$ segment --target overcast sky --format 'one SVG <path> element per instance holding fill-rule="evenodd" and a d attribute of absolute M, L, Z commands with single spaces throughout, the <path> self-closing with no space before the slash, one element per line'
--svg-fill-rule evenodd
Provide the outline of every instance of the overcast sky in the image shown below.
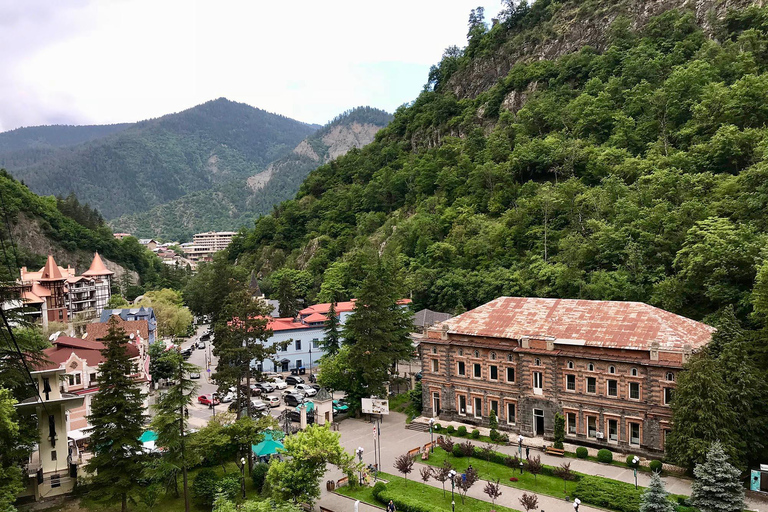
<path fill-rule="evenodd" d="M 97 124 L 135 121 L 182 110 L 214 98 L 224 97 L 307 122 L 323 124 L 348 108 L 366 104 L 391 111 L 416 97 L 426 80 L 429 66 L 438 62 L 447 45 L 465 45 L 469 10 L 478 4 L 486 6 L 486 21 L 500 10 L 500 0 L 393 0 L 374 2 L 363 0 L 287 1 L 235 0 L 0 0 L 0 131 L 41 124 Z"/>

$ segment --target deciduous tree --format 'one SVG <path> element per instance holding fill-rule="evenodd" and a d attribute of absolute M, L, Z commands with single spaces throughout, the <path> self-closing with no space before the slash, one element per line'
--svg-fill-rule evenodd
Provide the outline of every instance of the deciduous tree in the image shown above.
<path fill-rule="evenodd" d="M 485 486 L 483 492 L 492 500 L 492 504 L 495 505 L 495 500 L 499 498 L 502 494 L 501 487 L 500 489 L 499 478 L 495 481 L 488 481 Z"/>
<path fill-rule="evenodd" d="M 396 458 L 394 466 L 404 477 L 407 485 L 407 478 L 408 474 L 412 472 L 413 468 L 414 462 L 413 458 L 408 454 L 404 454 Z"/>

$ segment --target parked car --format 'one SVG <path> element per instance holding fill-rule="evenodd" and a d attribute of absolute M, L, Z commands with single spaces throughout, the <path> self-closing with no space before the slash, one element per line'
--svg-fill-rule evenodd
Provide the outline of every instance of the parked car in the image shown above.
<path fill-rule="evenodd" d="M 300 418 L 301 414 L 300 411 L 294 410 L 289 411 L 289 416 L 292 422 L 300 422 Z M 314 416 L 314 412 L 307 412 L 307 423 L 312 425 L 315 421 Z"/>
<path fill-rule="evenodd" d="M 260 400 L 256 400 L 252 399 L 251 402 L 251 407 L 252 411 L 261 412 L 265 412 L 269 410 L 269 407 L 264 401 Z"/>
<path fill-rule="evenodd" d="M 317 394 L 317 390 L 310 385 L 308 384 L 297 384 L 295 387 L 296 390 L 300 391 L 309 397 L 314 396 Z"/>
<path fill-rule="evenodd" d="M 280 401 L 279 397 L 272 395 L 264 397 L 264 401 L 271 407 L 277 407 L 280 405 Z"/>
<path fill-rule="evenodd" d="M 309 375 L 309 380 L 311 383 L 316 383 L 317 381 L 316 375 L 314 373 Z"/>
<path fill-rule="evenodd" d="M 246 386 L 244 385 L 240 385 L 241 393 L 241 395 L 248 397 L 249 396 L 257 397 L 261 396 L 262 393 L 260 389 L 255 387 L 252 385 L 250 389 Z"/>
<path fill-rule="evenodd" d="M 264 382 L 260 382 L 255 384 L 254 385 L 264 393 L 270 393 L 274 391 L 276 389 L 271 384 Z"/>
<path fill-rule="evenodd" d="M 317 391 L 319 391 L 321 387 L 319 384 L 311 384 L 309 385 Z"/>
<path fill-rule="evenodd" d="M 201 341 L 207 341 L 211 339 L 210 333 L 204 333 L 200 338 Z"/>
<path fill-rule="evenodd" d="M 303 397 L 305 395 L 304 394 L 297 390 L 291 389 L 285 389 L 281 393 L 283 397 L 290 394 L 294 394 L 299 395 Z"/>
<path fill-rule="evenodd" d="M 219 405 L 220 402 L 218 398 L 212 394 L 206 394 L 198 396 L 198 403 L 205 405 Z"/>
<path fill-rule="evenodd" d="M 304 381 L 301 377 L 290 375 L 285 378 L 285 382 L 289 385 L 293 385 L 300 384 L 304 383 Z"/>
<path fill-rule="evenodd" d="M 262 372 L 262 374 L 265 380 L 272 381 L 272 379 L 280 379 L 282 378 L 280 374 L 275 372 Z"/>
<path fill-rule="evenodd" d="M 189 348 L 181 350 L 181 353 L 184 359 L 188 359 L 192 354 L 193 351 L 192 348 Z"/>
<path fill-rule="evenodd" d="M 201 340 L 199 341 L 198 341 L 196 345 L 198 349 L 204 349 L 206 348 L 206 344 L 205 341 Z"/>
<path fill-rule="evenodd" d="M 231 392 L 233 391 L 229 391 L 221 395 L 216 395 L 219 396 L 220 403 L 229 403 L 233 401 L 236 397 L 236 393 Z"/>
<path fill-rule="evenodd" d="M 190 379 L 200 379 L 201 377 L 200 373 L 196 371 L 190 373 L 189 376 Z"/>
<path fill-rule="evenodd" d="M 333 411 L 335 414 L 344 413 L 348 411 L 349 407 L 346 403 L 340 400 L 333 400 Z"/>
<path fill-rule="evenodd" d="M 288 385 L 285 381 L 280 378 L 273 378 L 269 380 L 269 382 L 275 389 L 280 390 L 286 389 Z"/>
<path fill-rule="evenodd" d="M 290 393 L 283 396 L 283 400 L 285 405 L 294 407 L 299 405 L 299 404 L 303 403 L 304 399 L 304 395 Z"/>

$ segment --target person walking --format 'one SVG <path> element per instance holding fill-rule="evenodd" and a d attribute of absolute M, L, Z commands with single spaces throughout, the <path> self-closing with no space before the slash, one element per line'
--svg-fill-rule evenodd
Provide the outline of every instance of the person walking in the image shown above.
<path fill-rule="evenodd" d="M 579 498 L 575 498 L 573 505 L 575 512 L 579 512 L 579 508 L 580 504 L 581 503 Z"/>
<path fill-rule="evenodd" d="M 392 500 L 390 500 L 387 506 L 387 512 L 396 512 L 396 507 Z"/>
<path fill-rule="evenodd" d="M 527 445 L 525 449 L 526 460 L 529 460 L 529 455 L 530 449 Z"/>

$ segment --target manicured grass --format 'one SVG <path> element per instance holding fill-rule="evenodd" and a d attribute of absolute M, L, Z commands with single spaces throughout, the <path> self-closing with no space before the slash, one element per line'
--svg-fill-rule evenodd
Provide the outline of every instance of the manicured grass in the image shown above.
<path fill-rule="evenodd" d="M 467 435 L 461 436 L 455 431 L 449 434 L 443 426 L 440 431 L 435 431 L 435 435 L 450 436 L 454 442 L 462 442 L 466 440 L 478 444 L 476 443 L 492 444 L 502 446 L 508 446 L 509 442 L 492 441 L 489 436 L 485 436 L 481 435 L 477 438 L 472 438 L 471 435 L 473 428 L 468 427 Z"/>
<path fill-rule="evenodd" d="M 565 497 L 563 480 L 556 477 L 540 474 L 535 477 L 525 470 L 522 475 L 518 469 L 513 469 L 497 463 L 487 461 L 473 457 L 464 457 L 458 458 L 450 455 L 441 448 L 437 448 L 431 453 L 428 461 L 420 461 L 433 466 L 442 466 L 445 460 L 449 461 L 458 472 L 465 472 L 470 463 L 479 473 L 481 480 L 494 480 L 498 479 L 500 484 L 549 495 L 559 498 Z M 575 483 L 568 481 L 568 490 L 572 489 Z M 509 477 L 515 477 L 519 481 L 511 482 Z"/>
<path fill-rule="evenodd" d="M 406 482 L 402 477 L 380 472 L 379 476 L 387 481 L 386 486 L 389 493 L 402 496 L 411 500 L 416 500 L 426 506 L 443 508 L 445 510 L 451 510 L 451 501 L 450 484 L 444 496 L 441 488 L 434 487 L 411 479 Z M 487 512 L 492 509 L 498 512 L 519 512 L 513 509 L 497 505 L 493 506 L 490 501 L 484 501 L 466 497 L 463 505 L 457 492 L 455 496 L 456 506 L 463 512 Z M 347 486 L 337 489 L 338 493 L 381 508 L 383 504 L 376 501 L 372 494 L 372 487 L 358 487 L 354 488 Z M 481 485 L 479 481 L 475 486 Z"/>

